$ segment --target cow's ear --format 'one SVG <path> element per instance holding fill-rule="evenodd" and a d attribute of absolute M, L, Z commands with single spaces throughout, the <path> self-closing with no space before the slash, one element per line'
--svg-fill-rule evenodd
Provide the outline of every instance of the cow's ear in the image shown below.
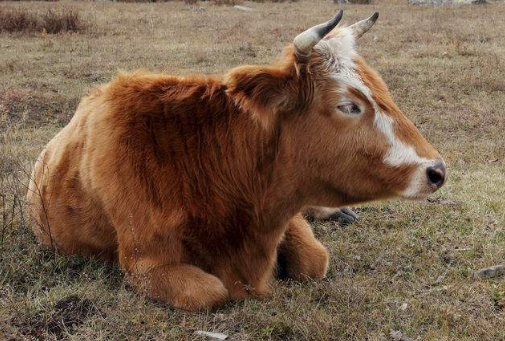
<path fill-rule="evenodd" d="M 290 110 L 289 106 L 293 104 L 296 100 L 297 88 L 297 83 L 291 70 L 284 68 L 266 67 L 246 66 L 234 69 L 227 75 L 226 82 L 229 94 L 242 109 L 248 111 L 266 127 L 270 127 L 277 117 L 281 112 Z"/>

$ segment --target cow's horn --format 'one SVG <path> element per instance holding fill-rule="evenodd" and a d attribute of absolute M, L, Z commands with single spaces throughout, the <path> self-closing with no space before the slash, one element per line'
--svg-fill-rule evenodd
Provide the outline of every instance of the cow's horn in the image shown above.
<path fill-rule="evenodd" d="M 310 56 L 313 47 L 333 29 L 338 24 L 341 19 L 343 14 L 341 9 L 333 18 L 326 22 L 315 26 L 310 28 L 296 36 L 294 40 L 294 46 L 297 54 L 303 56 Z"/>
<path fill-rule="evenodd" d="M 359 38 L 371 28 L 379 17 L 379 13 L 375 12 L 372 16 L 368 18 L 358 22 L 354 24 L 349 27 L 352 31 L 355 38 L 355 39 Z"/>

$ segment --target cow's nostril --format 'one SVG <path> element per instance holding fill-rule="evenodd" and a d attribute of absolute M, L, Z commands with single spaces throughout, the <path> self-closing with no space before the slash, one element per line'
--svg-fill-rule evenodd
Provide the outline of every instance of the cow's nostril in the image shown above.
<path fill-rule="evenodd" d="M 430 183 L 431 184 L 436 186 L 439 187 L 444 183 L 445 177 L 445 167 L 442 167 L 437 166 L 433 167 L 429 167 L 427 170 L 427 176 Z"/>

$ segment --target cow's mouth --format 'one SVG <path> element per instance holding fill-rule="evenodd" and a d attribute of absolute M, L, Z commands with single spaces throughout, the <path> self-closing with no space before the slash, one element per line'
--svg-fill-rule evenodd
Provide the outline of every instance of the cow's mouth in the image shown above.
<path fill-rule="evenodd" d="M 417 200 L 426 198 L 429 195 L 435 192 L 445 184 L 447 177 L 447 169 L 444 161 L 437 159 L 425 164 L 420 165 L 414 174 L 408 187 L 400 193 L 400 196 L 404 198 Z"/>

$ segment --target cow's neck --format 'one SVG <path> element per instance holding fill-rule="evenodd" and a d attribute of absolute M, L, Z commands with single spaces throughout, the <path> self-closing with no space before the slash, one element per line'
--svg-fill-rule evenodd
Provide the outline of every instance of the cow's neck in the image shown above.
<path fill-rule="evenodd" d="M 244 197 L 256 211 L 257 221 L 250 222 L 262 231 L 275 233 L 283 230 L 285 224 L 302 208 L 303 196 L 300 192 L 298 184 L 298 173 L 293 157 L 290 152 L 280 125 L 267 129 L 259 125 L 255 129 L 251 129 L 247 135 L 248 142 L 236 148 L 245 147 L 250 149 L 241 156 L 245 159 L 240 163 L 249 166 L 246 172 L 248 178 L 245 183 L 252 187 L 254 193 L 247 193 L 248 190 L 244 190 Z"/>

